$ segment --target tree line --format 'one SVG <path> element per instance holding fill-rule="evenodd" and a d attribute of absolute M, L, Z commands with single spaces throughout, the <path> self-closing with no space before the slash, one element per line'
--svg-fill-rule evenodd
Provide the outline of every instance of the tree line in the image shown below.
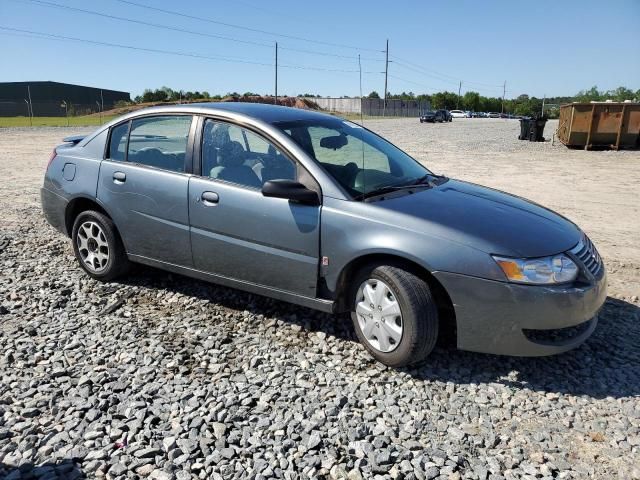
<path fill-rule="evenodd" d="M 445 109 L 450 110 L 457 109 L 481 112 L 503 112 L 503 100 L 499 97 L 490 97 L 484 96 L 474 91 L 468 91 L 460 96 L 455 92 L 444 91 L 431 94 L 419 94 L 404 91 L 398 94 L 388 93 L 386 99 L 429 101 L 433 109 Z M 618 101 L 631 100 L 640 101 L 640 89 L 634 91 L 626 87 L 619 87 L 609 91 L 600 90 L 595 86 L 587 90 L 583 90 L 572 96 L 558 96 L 545 98 L 545 115 L 552 117 L 558 116 L 558 106 L 565 103 L 613 100 Z M 174 90 L 165 86 L 158 89 L 145 89 L 143 94 L 135 97 L 134 103 L 191 101 L 198 100 L 219 100 L 230 97 L 239 98 L 261 95 L 253 92 L 246 92 L 242 94 L 235 92 L 230 92 L 224 95 L 211 95 L 206 91 L 188 91 Z M 543 98 L 522 94 L 515 98 L 504 100 L 504 113 L 532 116 L 542 114 Z M 372 91 L 367 98 L 381 98 L 377 91 Z M 297 96 L 302 97 L 319 97 L 321 96 L 307 93 Z"/>
<path fill-rule="evenodd" d="M 640 89 L 634 91 L 626 87 L 619 87 L 609 91 L 600 90 L 595 86 L 587 90 L 579 91 L 575 96 L 559 96 L 543 98 L 522 94 L 515 98 L 504 100 L 504 112 L 519 115 L 533 116 L 542 114 L 543 100 L 545 104 L 545 115 L 552 117 L 559 115 L 559 105 L 574 102 L 607 101 L 605 100 L 620 101 L 631 100 L 640 101 Z M 454 92 L 445 91 L 432 94 L 416 94 L 412 92 L 403 92 L 399 94 L 387 93 L 387 99 L 429 101 L 433 109 L 445 109 L 449 110 L 458 109 L 479 112 L 502 112 L 503 102 L 502 97 L 490 97 L 484 96 L 474 91 L 469 91 L 460 96 Z M 369 94 L 367 98 L 380 98 L 379 94 L 374 91 Z"/>
<path fill-rule="evenodd" d="M 174 90 L 168 87 L 164 86 L 155 90 L 149 89 L 145 89 L 142 95 L 139 95 L 134 98 L 135 103 L 173 102 L 183 101 L 206 100 L 220 100 L 229 97 L 241 97 L 256 96 L 260 94 L 249 92 L 241 94 L 237 92 L 229 92 L 224 95 L 217 94 L 213 95 L 206 91 L 190 91 Z"/>

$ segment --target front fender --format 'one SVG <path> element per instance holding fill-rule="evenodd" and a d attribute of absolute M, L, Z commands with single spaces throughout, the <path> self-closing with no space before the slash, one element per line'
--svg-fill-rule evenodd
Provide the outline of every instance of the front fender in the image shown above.
<path fill-rule="evenodd" d="M 495 262 L 487 253 L 464 244 L 451 241 L 411 227 L 401 218 L 390 215 L 388 210 L 376 209 L 373 215 L 370 205 L 361 202 L 343 201 L 325 197 L 322 209 L 321 248 L 321 255 L 327 258 L 329 264 L 323 266 L 322 272 L 327 288 L 330 292 L 336 292 L 341 273 L 350 263 L 366 255 L 389 255 L 410 261 L 430 272 L 439 271 L 458 273 L 485 278 L 504 281 L 504 275 Z"/>

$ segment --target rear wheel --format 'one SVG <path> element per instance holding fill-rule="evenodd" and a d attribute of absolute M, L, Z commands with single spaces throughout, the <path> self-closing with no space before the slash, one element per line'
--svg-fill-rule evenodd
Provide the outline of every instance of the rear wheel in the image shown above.
<path fill-rule="evenodd" d="M 371 266 L 360 271 L 352 286 L 352 304 L 351 315 L 358 338 L 372 356 L 382 363 L 394 367 L 400 367 L 418 363 L 424 360 L 434 348 L 438 335 L 438 317 L 437 306 L 426 282 L 413 274 L 400 268 L 389 266 Z"/>
<path fill-rule="evenodd" d="M 109 281 L 123 274 L 128 270 L 130 265 L 123 246 L 114 224 L 110 218 L 100 212 L 89 210 L 79 214 L 74 223 L 72 231 L 72 238 L 75 255 L 81 267 L 93 278 L 102 281 Z"/>

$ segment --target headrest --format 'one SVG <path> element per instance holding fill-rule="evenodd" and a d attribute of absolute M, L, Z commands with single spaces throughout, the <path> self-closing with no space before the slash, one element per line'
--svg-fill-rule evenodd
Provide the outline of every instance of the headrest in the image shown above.
<path fill-rule="evenodd" d="M 223 146 L 219 151 L 218 164 L 225 167 L 235 167 L 243 165 L 244 161 L 246 158 L 246 152 L 240 143 L 236 141 L 231 141 Z"/>

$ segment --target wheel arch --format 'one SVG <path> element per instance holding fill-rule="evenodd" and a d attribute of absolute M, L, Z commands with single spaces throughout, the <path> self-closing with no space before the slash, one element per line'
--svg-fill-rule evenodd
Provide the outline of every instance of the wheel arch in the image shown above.
<path fill-rule="evenodd" d="M 97 200 L 86 196 L 79 196 L 70 200 L 67 205 L 65 211 L 65 226 L 66 234 L 71 237 L 74 222 L 78 215 L 84 211 L 91 210 L 97 211 L 107 216 L 113 221 L 113 217 L 109 213 Z"/>
<path fill-rule="evenodd" d="M 368 253 L 353 259 L 343 267 L 338 277 L 336 288 L 336 311 L 344 313 L 348 311 L 350 307 L 349 295 L 351 282 L 357 273 L 363 268 L 370 265 L 388 265 L 404 269 L 426 282 L 434 296 L 438 310 L 441 334 L 449 338 L 455 338 L 456 328 L 456 319 L 453 303 L 447 291 L 427 267 L 401 255 L 390 253 Z"/>

